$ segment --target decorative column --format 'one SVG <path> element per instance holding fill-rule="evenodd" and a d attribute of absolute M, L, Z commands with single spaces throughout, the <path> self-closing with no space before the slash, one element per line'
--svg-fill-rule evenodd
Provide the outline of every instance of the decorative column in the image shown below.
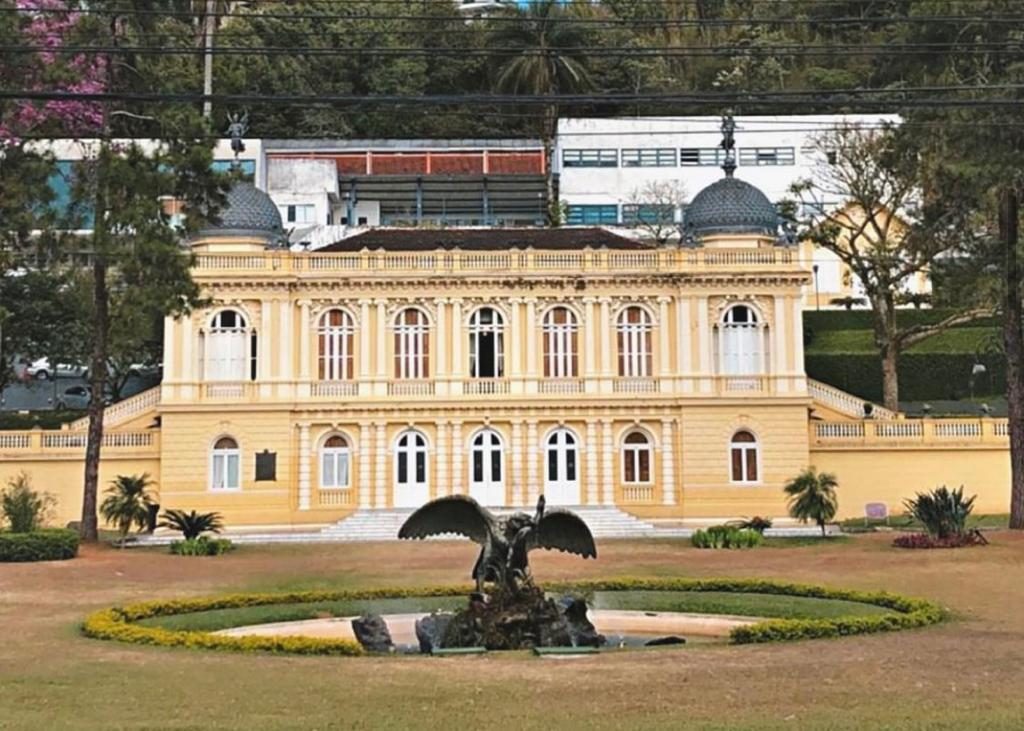
<path fill-rule="evenodd" d="M 600 316 L 599 323 L 601 347 L 601 360 L 600 371 L 602 379 L 600 390 L 607 392 L 612 392 L 612 381 L 615 371 L 613 363 L 612 344 L 613 332 L 610 311 L 611 299 L 607 297 L 601 297 L 599 301 L 600 307 Z"/>
<path fill-rule="evenodd" d="M 662 464 L 662 492 L 664 505 L 676 505 L 676 485 L 675 478 L 674 441 L 673 419 L 665 418 L 662 421 L 662 432 L 661 436 L 662 446 L 661 450 Z"/>
<path fill-rule="evenodd" d="M 510 382 L 510 392 L 518 394 L 523 393 L 522 350 L 521 346 L 523 334 L 520 308 L 521 298 L 513 297 L 509 299 L 510 319 L 510 327 L 507 333 L 505 350 L 506 368 L 505 373 Z"/>
<path fill-rule="evenodd" d="M 180 388 L 179 396 L 183 400 L 190 400 L 193 395 L 194 384 L 198 381 L 196 357 L 193 351 L 193 342 L 196 336 L 191 315 L 186 313 L 181 319 L 182 368 L 181 375 L 182 384 Z"/>
<path fill-rule="evenodd" d="M 387 465 L 388 451 L 386 429 L 386 424 L 377 422 L 375 426 L 376 430 L 376 470 L 374 507 L 381 509 L 388 507 L 387 502 Z"/>
<path fill-rule="evenodd" d="M 310 510 L 311 496 L 310 436 L 310 424 L 306 422 L 298 423 L 299 432 L 298 498 L 298 510 L 305 511 Z"/>
<path fill-rule="evenodd" d="M 363 298 L 358 301 L 359 307 L 359 350 L 358 371 L 355 375 L 358 383 L 360 395 L 369 395 L 372 389 L 369 382 L 371 374 L 370 369 L 371 337 L 370 312 L 370 299 Z"/>
<path fill-rule="evenodd" d="M 514 419 L 511 426 L 511 456 L 512 502 L 513 506 L 521 506 L 525 504 L 524 498 L 523 471 L 523 421 Z"/>
<path fill-rule="evenodd" d="M 658 318 L 658 374 L 660 381 L 660 391 L 665 392 L 670 392 L 674 390 L 670 377 L 671 373 L 671 359 L 669 313 L 669 305 L 671 298 L 667 296 L 659 296 L 657 300 L 659 313 Z"/>
<path fill-rule="evenodd" d="M 597 424 L 595 420 L 588 419 L 586 423 L 586 441 L 584 447 L 586 454 L 586 480 L 587 486 L 586 501 L 587 505 L 599 505 L 598 488 L 599 483 L 598 476 L 598 447 Z"/>
<path fill-rule="evenodd" d="M 462 420 L 452 420 L 451 449 L 452 459 L 451 494 L 464 494 L 463 481 L 463 453 Z"/>
<path fill-rule="evenodd" d="M 788 392 L 790 388 L 790 379 L 791 367 L 788 361 L 788 354 L 786 326 L 787 319 L 785 298 L 778 294 L 774 298 L 774 333 L 770 333 L 771 346 L 770 364 L 765 370 L 779 392 Z"/>
<path fill-rule="evenodd" d="M 369 424 L 363 422 L 360 426 L 359 439 L 359 476 L 358 499 L 358 508 L 361 510 L 370 508 L 372 504 L 370 451 L 371 430 Z"/>
<path fill-rule="evenodd" d="M 527 506 L 536 504 L 540 488 L 538 478 L 539 447 L 538 442 L 538 424 L 536 420 L 529 420 L 527 424 L 527 448 L 526 452 L 527 464 Z"/>
<path fill-rule="evenodd" d="M 682 391 L 687 392 L 693 391 L 693 358 L 690 325 L 690 297 L 681 296 L 676 299 L 677 309 L 677 342 L 679 373 L 683 384 Z"/>
<path fill-rule="evenodd" d="M 290 300 L 284 299 L 279 302 L 279 309 L 280 331 L 274 341 L 274 345 L 278 350 L 278 379 L 285 383 L 287 388 L 294 379 L 293 364 L 295 339 L 292 327 L 292 304 Z M 265 340 L 263 344 L 269 346 L 270 342 Z"/>
<path fill-rule="evenodd" d="M 436 484 L 435 497 L 442 497 L 448 494 L 451 486 L 448 471 L 448 458 L 449 454 L 448 435 L 448 421 L 438 421 L 436 424 Z"/>
<path fill-rule="evenodd" d="M 299 380 L 298 395 L 301 398 L 310 396 L 311 366 L 310 348 L 311 344 L 310 315 L 311 302 L 307 300 L 299 300 L 300 309 L 299 348 Z"/>
<path fill-rule="evenodd" d="M 435 298 L 435 336 L 434 340 L 436 352 L 434 359 L 435 365 L 435 386 L 437 395 L 445 395 L 449 392 L 450 380 L 450 372 L 448 364 L 447 338 L 448 330 L 446 320 L 446 305 L 448 300 L 444 298 Z"/>
<path fill-rule="evenodd" d="M 387 357 L 386 352 L 387 340 L 390 335 L 387 321 L 386 300 L 378 298 L 375 302 L 376 308 L 375 326 L 376 346 L 376 365 L 373 389 L 373 394 L 382 396 L 387 394 Z"/>
<path fill-rule="evenodd" d="M 451 320 L 452 360 L 450 369 L 451 375 L 451 384 L 450 393 L 455 396 L 463 393 L 464 363 L 462 348 L 464 339 L 462 309 L 462 299 L 454 298 L 450 300 L 451 308 Z"/>
<path fill-rule="evenodd" d="M 258 343 L 258 366 L 257 373 L 259 382 L 258 391 L 261 397 L 269 397 L 272 391 L 271 376 L 273 329 L 271 324 L 272 320 L 272 302 L 266 298 L 260 301 L 260 325 Z"/>
<path fill-rule="evenodd" d="M 538 389 L 537 381 L 539 376 L 538 371 L 537 350 L 536 315 L 536 297 L 525 298 L 526 308 L 526 374 L 527 378 L 525 392 L 530 393 L 536 393 Z"/>
<path fill-rule="evenodd" d="M 707 394 L 712 391 L 713 378 L 715 373 L 712 362 L 711 328 L 709 318 L 709 305 L 707 296 L 700 296 L 698 300 L 698 354 L 700 366 L 700 391 Z"/>
<path fill-rule="evenodd" d="M 804 347 L 802 327 L 802 305 L 800 297 L 791 297 L 790 301 L 791 309 L 791 320 L 794 334 L 791 358 L 792 367 L 791 371 L 795 374 L 792 385 L 792 390 L 805 394 L 807 388 L 804 362 Z"/>
<path fill-rule="evenodd" d="M 613 420 L 605 418 L 601 420 L 602 428 L 602 452 L 603 469 L 602 479 L 603 491 L 602 501 L 604 505 L 615 505 L 614 452 Z"/>
<path fill-rule="evenodd" d="M 164 377 L 160 385 L 161 393 L 161 401 L 166 402 L 176 399 L 176 387 L 171 384 L 180 382 L 182 370 L 177 364 L 175 347 L 178 336 L 178 320 L 170 316 L 165 316 L 163 332 L 164 354 Z"/>

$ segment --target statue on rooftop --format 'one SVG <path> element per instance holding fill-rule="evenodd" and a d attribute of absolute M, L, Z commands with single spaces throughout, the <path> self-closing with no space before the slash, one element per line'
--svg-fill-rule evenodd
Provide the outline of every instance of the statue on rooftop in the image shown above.
<path fill-rule="evenodd" d="M 456 495 L 437 499 L 416 510 L 404 523 L 398 534 L 401 539 L 422 539 L 431 536 L 452 533 L 464 536 L 481 545 L 481 551 L 472 572 L 479 594 L 483 595 L 484 582 L 493 582 L 501 592 L 515 594 L 530 579 L 528 552 L 538 548 L 559 550 L 588 558 L 596 558 L 596 549 L 593 537 L 585 522 L 573 512 L 561 508 L 545 512 L 545 498 L 540 496 L 534 516 L 521 512 L 498 517 L 468 496 Z"/>

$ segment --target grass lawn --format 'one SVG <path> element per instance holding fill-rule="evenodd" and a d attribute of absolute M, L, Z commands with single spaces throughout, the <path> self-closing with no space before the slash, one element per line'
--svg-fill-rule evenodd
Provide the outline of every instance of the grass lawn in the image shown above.
<path fill-rule="evenodd" d="M 1021 573 L 1024 537 L 1001 531 L 989 534 L 992 546 L 958 550 L 906 551 L 890 548 L 891 534 L 871 534 L 812 545 L 738 551 L 697 550 L 684 541 L 602 542 L 597 562 L 559 554 L 533 555 L 538 580 L 626 576 L 759 577 L 923 596 L 950 608 L 956 618 L 937 627 L 891 634 L 759 646 L 695 645 L 679 650 L 613 653 L 561 661 L 514 653 L 472 657 L 343 658 L 270 656 L 161 649 L 89 640 L 78 635 L 76 625 L 87 612 L 113 604 L 227 592 L 463 583 L 476 554 L 470 543 L 243 546 L 234 553 L 214 558 L 181 558 L 150 551 L 86 548 L 77 561 L 0 566 L 0 729 L 457 729 L 473 723 L 504 729 L 796 729 L 831 730 L 1020 729 L 1024 711 L 1024 584 Z M 646 600 L 672 602 L 678 598 L 650 596 Z M 704 602 L 735 600 L 707 595 Z"/>
<path fill-rule="evenodd" d="M 948 330 L 925 340 L 911 347 L 908 352 L 933 353 L 963 352 L 968 353 L 984 352 L 991 349 L 992 342 L 998 342 L 998 329 L 983 327 L 962 327 Z M 816 332 L 813 341 L 807 348 L 807 354 L 830 353 L 877 353 L 873 333 L 869 328 L 859 330 L 832 330 Z"/>

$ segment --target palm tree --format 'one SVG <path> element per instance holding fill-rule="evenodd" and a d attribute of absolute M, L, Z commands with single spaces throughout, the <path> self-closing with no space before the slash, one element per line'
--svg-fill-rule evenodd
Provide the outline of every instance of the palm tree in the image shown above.
<path fill-rule="evenodd" d="M 574 15 L 556 0 L 541 0 L 522 8 L 510 8 L 500 16 L 501 20 L 488 35 L 488 46 L 519 53 L 502 57 L 495 81 L 496 91 L 514 94 L 551 96 L 583 91 L 591 85 L 587 69 L 586 34 L 580 25 L 572 22 Z M 558 116 L 558 105 L 553 101 L 544 107 L 541 123 L 541 135 L 544 147 L 546 192 L 548 205 L 547 219 L 550 226 L 558 223 L 558 204 L 555 196 L 552 163 Z"/>
<path fill-rule="evenodd" d="M 197 513 L 194 509 L 188 513 L 182 510 L 168 509 L 164 513 L 158 527 L 166 527 L 181 532 L 185 540 L 190 540 L 198 538 L 204 532 L 220 533 L 223 527 L 221 514 L 216 512 L 206 513 Z"/>
<path fill-rule="evenodd" d="M 784 490 L 789 497 L 789 514 L 805 523 L 813 520 L 821 529 L 823 537 L 825 534 L 826 524 L 835 517 L 838 506 L 836 491 L 838 483 L 834 473 L 817 473 L 814 467 L 809 467 L 785 485 Z"/>
<path fill-rule="evenodd" d="M 117 525 L 120 535 L 120 546 L 124 547 L 127 535 L 133 524 L 141 530 L 147 526 L 151 506 L 155 504 L 148 489 L 155 483 L 149 479 L 148 472 L 141 475 L 119 475 L 105 492 L 106 496 L 100 507 L 100 512 L 106 522 Z"/>

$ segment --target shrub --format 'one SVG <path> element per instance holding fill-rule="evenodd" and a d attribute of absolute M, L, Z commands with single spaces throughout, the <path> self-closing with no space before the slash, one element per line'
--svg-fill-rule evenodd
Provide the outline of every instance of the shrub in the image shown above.
<path fill-rule="evenodd" d="M 759 516 L 755 516 L 752 518 L 739 520 L 726 523 L 741 530 L 751 530 L 763 535 L 766 530 L 772 527 L 773 523 L 771 519 L 766 518 Z"/>
<path fill-rule="evenodd" d="M 914 549 L 949 548 L 954 548 L 981 545 L 985 545 L 989 543 L 977 529 L 945 538 L 938 538 L 925 533 L 910 533 L 897 536 L 893 542 L 894 547 Z"/>
<path fill-rule="evenodd" d="M 223 554 L 233 549 L 233 543 L 227 539 L 218 539 L 201 536 L 178 541 L 173 541 L 170 545 L 170 552 L 175 555 L 188 556 L 214 556 Z"/>
<path fill-rule="evenodd" d="M 923 524 L 928 534 L 937 539 L 947 539 L 965 534 L 967 517 L 971 514 L 976 495 L 964 500 L 963 494 L 964 486 L 951 491 L 944 485 L 929 492 L 917 494 L 915 498 L 903 501 L 911 515 Z"/>
<path fill-rule="evenodd" d="M 66 529 L 41 529 L 30 532 L 12 533 L 0 533 L 0 562 L 26 562 L 74 559 L 77 554 L 79 543 L 78 532 Z"/>
<path fill-rule="evenodd" d="M 737 548 L 751 548 L 763 544 L 763 536 L 759 532 L 749 529 L 741 529 L 735 526 L 721 525 L 695 531 L 691 538 L 691 542 L 695 547 L 704 549 Z"/>
<path fill-rule="evenodd" d="M 110 487 L 106 490 L 106 496 L 100 507 L 100 513 L 107 522 L 117 525 L 120 535 L 120 545 L 124 547 L 127 534 L 134 524 L 140 531 L 147 526 L 151 508 L 155 503 L 148 489 L 154 484 L 146 472 L 141 475 L 119 475 L 110 483 Z"/>
<path fill-rule="evenodd" d="M 813 467 L 809 467 L 785 485 L 784 490 L 789 497 L 789 514 L 805 523 L 813 520 L 820 527 L 823 537 L 826 532 L 826 524 L 835 517 L 838 506 L 836 491 L 838 483 L 834 475 L 830 473 L 817 473 Z"/>
<path fill-rule="evenodd" d="M 189 599 L 160 600 L 101 610 L 88 616 L 82 626 L 83 634 L 93 638 L 156 646 L 319 655 L 364 655 L 362 647 L 354 641 L 298 637 L 237 637 L 192 630 L 175 630 L 135 624 L 142 619 L 222 609 L 285 604 L 393 598 L 459 596 L 472 591 L 472 586 L 402 587 L 344 591 L 307 591 L 278 594 L 241 594 Z M 752 593 L 842 600 L 870 604 L 892 610 L 888 613 L 872 616 L 851 616 L 828 619 L 771 619 L 732 629 L 729 640 L 735 644 L 791 640 L 893 631 L 939 623 L 945 618 L 945 612 L 938 606 L 926 601 L 882 592 L 866 592 L 756 579 L 712 579 L 627 578 L 554 583 L 547 584 L 548 591 L 573 592 L 655 591 Z"/>
<path fill-rule="evenodd" d="M 164 511 L 159 527 L 166 527 L 181 532 L 186 541 L 198 538 L 203 533 L 207 532 L 220 533 L 223 528 L 221 514 L 216 512 L 206 513 L 198 513 L 194 510 L 187 513 L 181 510 L 171 510 Z"/>
<path fill-rule="evenodd" d="M 12 533 L 28 533 L 40 529 L 48 518 L 55 504 L 55 500 L 51 494 L 38 492 L 32 489 L 29 474 L 22 472 L 8 481 L 7 486 L 0 495 L 0 509 Z"/>

